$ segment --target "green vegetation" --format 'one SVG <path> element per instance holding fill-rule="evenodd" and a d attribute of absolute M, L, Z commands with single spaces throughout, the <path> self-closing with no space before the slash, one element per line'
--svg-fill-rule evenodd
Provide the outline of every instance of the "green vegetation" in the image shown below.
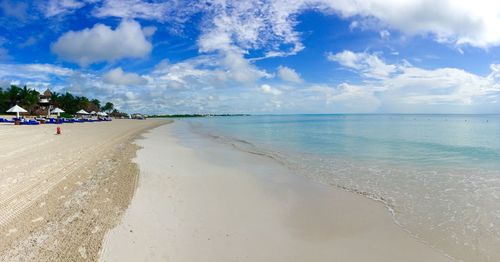
<path fill-rule="evenodd" d="M 81 109 L 83 109 L 89 112 L 94 111 L 104 111 L 114 116 L 121 116 L 125 114 L 118 111 L 111 102 L 106 102 L 101 108 L 101 102 L 97 99 L 90 99 L 84 96 L 75 96 L 68 92 L 62 93 L 52 92 L 49 103 L 55 107 L 63 108 L 68 116 L 74 114 Z M 39 108 L 40 93 L 33 89 L 28 88 L 25 86 L 22 88 L 12 84 L 9 88 L 4 88 L 0 87 L 0 113 L 3 113 L 16 104 L 24 108 L 31 114 L 40 114 Z"/>

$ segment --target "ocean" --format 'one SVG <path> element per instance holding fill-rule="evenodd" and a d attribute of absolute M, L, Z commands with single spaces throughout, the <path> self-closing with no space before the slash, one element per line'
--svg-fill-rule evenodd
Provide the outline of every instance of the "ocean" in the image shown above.
<path fill-rule="evenodd" d="M 290 168 L 291 172 L 305 176 L 317 182 L 357 193 L 383 203 L 392 214 L 395 222 L 415 238 L 459 260 L 472 261 L 500 261 L 500 115 L 267 115 L 261 116 L 213 117 L 184 119 L 193 131 L 238 148 L 242 150 L 269 156 Z"/>

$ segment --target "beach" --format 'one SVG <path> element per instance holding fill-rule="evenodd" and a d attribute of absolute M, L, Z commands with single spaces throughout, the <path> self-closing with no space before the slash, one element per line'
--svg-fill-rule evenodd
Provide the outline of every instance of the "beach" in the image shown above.
<path fill-rule="evenodd" d="M 287 168 L 267 156 L 243 152 L 190 132 L 176 123 L 149 130 L 136 142 L 140 147 L 134 160 L 140 169 L 139 183 L 134 198 L 117 226 L 106 235 L 99 261 L 356 261 L 451 261 L 449 257 L 419 241 L 397 226 L 387 208 L 381 203 L 344 190 L 314 182 L 302 176 L 292 175 Z"/>
<path fill-rule="evenodd" d="M 139 147 L 131 142 L 145 131 L 168 122 L 164 120 L 117 120 L 110 122 L 78 123 L 60 125 L 62 134 L 56 136 L 56 125 L 18 126 L 11 124 L 0 124 L 0 136 L 1 140 L 0 161 L 0 261 L 96 261 L 98 256 L 104 234 L 118 223 L 123 212 L 129 204 L 135 190 L 139 173 L 136 165 L 131 161 Z"/>

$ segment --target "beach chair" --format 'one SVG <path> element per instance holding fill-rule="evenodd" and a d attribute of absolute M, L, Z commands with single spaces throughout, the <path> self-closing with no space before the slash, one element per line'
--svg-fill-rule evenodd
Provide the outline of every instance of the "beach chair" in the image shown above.
<path fill-rule="evenodd" d="M 32 119 L 28 120 L 24 120 L 23 122 L 22 120 L 20 124 L 23 125 L 37 125 L 41 124 L 37 121 Z"/>
<path fill-rule="evenodd" d="M 14 120 L 4 119 L 6 118 L 0 118 L 2 120 L 0 122 L 7 123 L 14 123 Z"/>

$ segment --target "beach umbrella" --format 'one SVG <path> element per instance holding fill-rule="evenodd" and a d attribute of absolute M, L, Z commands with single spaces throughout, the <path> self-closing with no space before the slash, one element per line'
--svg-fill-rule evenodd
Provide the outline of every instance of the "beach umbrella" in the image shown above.
<path fill-rule="evenodd" d="M 108 115 L 104 112 L 98 112 L 97 115 L 102 116 L 106 116 Z"/>
<path fill-rule="evenodd" d="M 89 113 L 82 109 L 83 110 L 81 110 L 75 113 L 77 114 L 86 115 L 90 114 Z"/>
<path fill-rule="evenodd" d="M 64 113 L 66 111 L 63 111 L 63 110 L 59 108 L 56 108 L 52 110 L 51 113 L 57 113 L 58 118 L 60 115 L 60 113 Z"/>
<path fill-rule="evenodd" d="M 91 115 L 95 115 L 97 113 L 95 111 L 91 111 L 90 114 Z"/>
<path fill-rule="evenodd" d="M 15 105 L 15 106 L 11 108 L 8 110 L 6 111 L 9 113 L 13 113 L 15 112 L 17 116 L 18 119 L 20 117 L 19 113 L 27 113 L 27 110 L 26 110 L 21 107 L 17 105 Z"/>

